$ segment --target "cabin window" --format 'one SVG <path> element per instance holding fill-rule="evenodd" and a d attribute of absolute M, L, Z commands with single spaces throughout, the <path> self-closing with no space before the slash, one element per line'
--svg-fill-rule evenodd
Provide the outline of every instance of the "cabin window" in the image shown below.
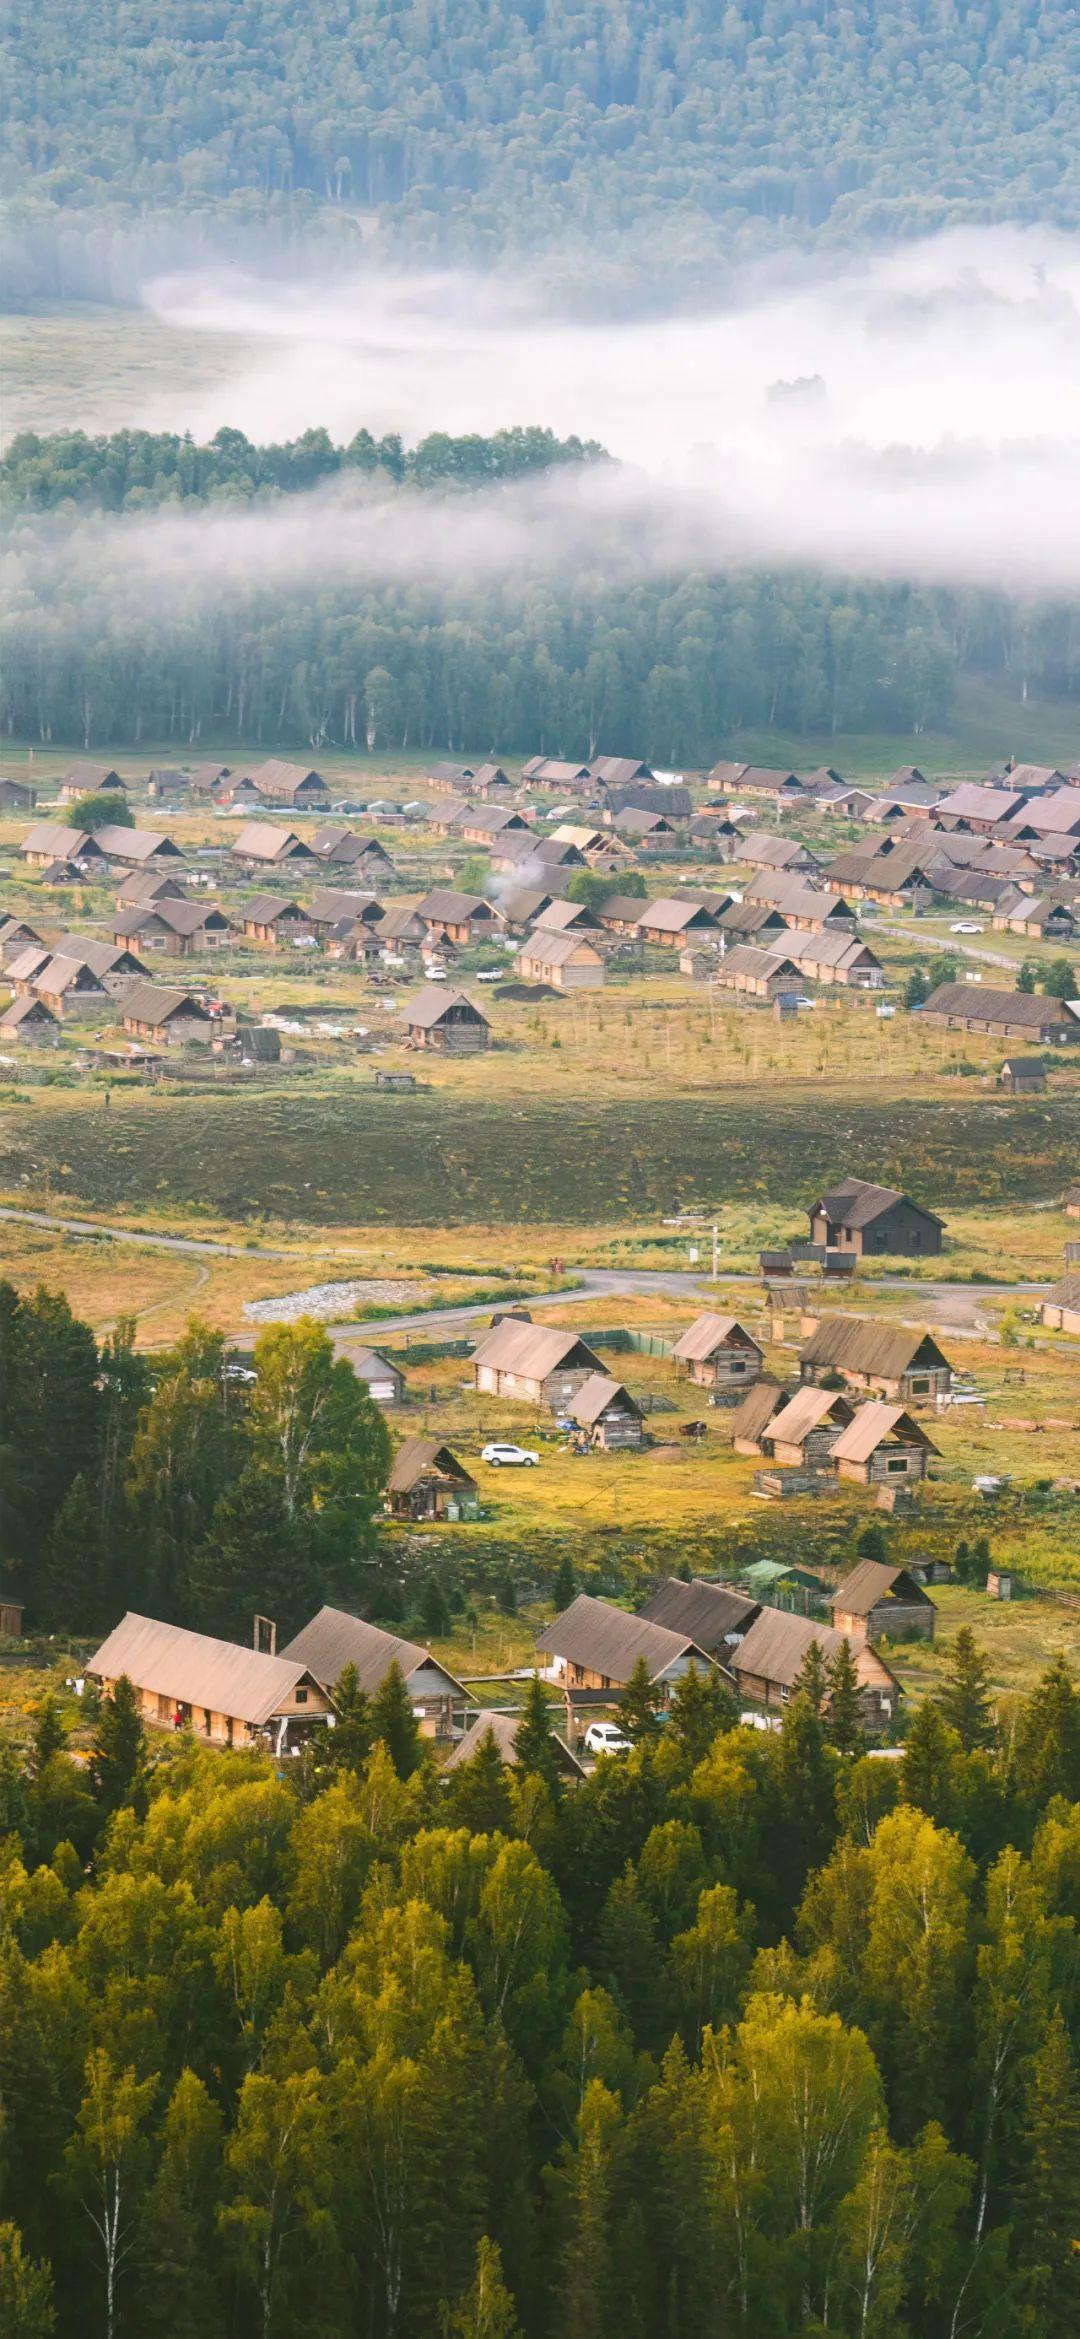
<path fill-rule="evenodd" d="M 308 1700 L 308 1692 L 306 1688 L 297 1688 L 295 1692 L 295 1703 L 298 1705 L 306 1704 Z"/>
<path fill-rule="evenodd" d="M 907 1456 L 888 1457 L 886 1463 L 887 1472 L 892 1475 L 903 1474 L 907 1471 Z"/>
<path fill-rule="evenodd" d="M 929 1393 L 931 1384 L 929 1378 L 925 1376 L 912 1379 L 912 1392 L 916 1395 Z"/>

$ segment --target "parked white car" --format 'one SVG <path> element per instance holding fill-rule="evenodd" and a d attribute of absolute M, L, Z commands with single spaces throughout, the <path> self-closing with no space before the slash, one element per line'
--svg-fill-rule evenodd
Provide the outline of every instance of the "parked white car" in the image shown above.
<path fill-rule="evenodd" d="M 631 1751 L 632 1742 L 615 1723 L 608 1722 L 598 1722 L 589 1726 L 584 1739 L 585 1752 L 593 1755 L 626 1753 Z"/>
<path fill-rule="evenodd" d="M 951 933 L 963 935 L 977 935 L 983 933 L 984 927 L 981 923 L 969 921 L 961 921 L 951 924 L 950 929 Z"/>
<path fill-rule="evenodd" d="M 535 1451 L 524 1449 L 514 1443 L 497 1441 L 487 1444 L 482 1451 L 481 1460 L 493 1467 L 536 1467 L 540 1458 Z"/>

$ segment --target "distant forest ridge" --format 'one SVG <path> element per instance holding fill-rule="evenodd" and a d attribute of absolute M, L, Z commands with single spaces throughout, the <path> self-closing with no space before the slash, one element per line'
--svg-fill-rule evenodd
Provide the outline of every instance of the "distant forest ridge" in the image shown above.
<path fill-rule="evenodd" d="M 885 11 L 873 0 L 627 0 L 616 9 L 599 0 L 350 0 L 270 0 L 256 10 L 239 0 L 12 0 L 6 192 L 15 197 L 20 235 L 8 240 L 8 295 L 117 289 L 125 243 L 150 267 L 165 263 L 159 224 L 186 221 L 188 264 L 226 227 L 237 259 L 256 230 L 287 246 L 300 236 L 354 257 L 372 246 L 412 261 L 500 263 L 525 254 L 578 252 L 663 290 L 715 287 L 718 267 L 798 239 L 837 242 L 920 234 L 964 222 L 1080 223 L 1080 20 L 1069 0 L 898 0 Z M 577 289 L 592 298 L 597 279 L 588 272 Z"/>
<path fill-rule="evenodd" d="M 239 430 L 224 426 L 209 443 L 196 445 L 189 436 L 126 429 L 94 438 L 78 430 L 45 436 L 27 432 L 16 437 L 0 461 L 0 495 L 7 507 L 51 510 L 72 504 L 109 511 L 145 509 L 171 502 L 261 498 L 303 492 L 344 473 L 371 474 L 387 485 L 409 484 L 422 489 L 461 486 L 472 489 L 517 479 L 559 465 L 603 460 L 606 451 L 594 440 L 560 439 L 548 428 L 533 426 L 504 429 L 490 435 L 431 433 L 410 450 L 396 433 L 377 439 L 363 428 L 345 445 L 335 445 L 325 428 L 310 428 L 293 441 L 256 446 Z"/>

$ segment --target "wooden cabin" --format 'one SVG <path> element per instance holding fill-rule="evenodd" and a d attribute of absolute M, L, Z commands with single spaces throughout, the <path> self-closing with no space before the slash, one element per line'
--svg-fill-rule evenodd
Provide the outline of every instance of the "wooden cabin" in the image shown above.
<path fill-rule="evenodd" d="M 387 1507 L 391 1516 L 413 1521 L 477 1517 L 480 1499 L 476 1482 L 447 1446 L 434 1439 L 417 1435 L 406 1439 L 396 1453 L 387 1484 Z"/>
<path fill-rule="evenodd" d="M 100 1683 L 104 1696 L 112 1697 L 119 1679 L 126 1676 L 135 1688 L 144 1723 L 172 1730 L 186 1728 L 218 1747 L 270 1746 L 277 1755 L 294 1750 L 333 1709 L 331 1690 L 305 1663 L 285 1654 L 273 1655 L 129 1612 L 87 1663 L 87 1674 Z"/>
<path fill-rule="evenodd" d="M 886 1254 L 910 1256 L 938 1255 L 941 1251 L 944 1221 L 900 1192 L 852 1176 L 825 1191 L 809 1209 L 810 1241 L 817 1245 L 849 1251 L 859 1257 Z"/>
<path fill-rule="evenodd" d="M 921 1480 L 926 1477 L 929 1457 L 939 1452 L 925 1431 L 901 1405 L 875 1399 L 860 1408 L 832 1445 L 830 1461 L 839 1479 L 865 1485 L 884 1486 Z"/>
<path fill-rule="evenodd" d="M 612 1701 L 628 1683 L 638 1661 L 643 1658 L 660 1707 L 666 1706 L 672 1690 L 692 1668 L 709 1675 L 715 1661 L 686 1634 L 628 1613 L 588 1594 L 580 1594 L 561 1615 L 537 1635 L 537 1654 L 547 1658 L 556 1679 L 571 1695 L 576 1690 L 610 1693 Z"/>
<path fill-rule="evenodd" d="M 348 1664 L 355 1668 L 360 1689 L 369 1699 L 375 1695 L 395 1663 L 401 1673 L 422 1735 L 441 1741 L 449 1739 L 467 1704 L 467 1691 L 427 1649 L 383 1630 L 350 1613 L 325 1605 L 289 1643 L 282 1654 L 305 1665 L 321 1680 L 335 1685 Z"/>
<path fill-rule="evenodd" d="M 864 1559 L 829 1598 L 834 1627 L 854 1642 L 861 1638 L 875 1642 L 917 1639 L 934 1640 L 936 1605 L 914 1574 L 906 1568 Z"/>
<path fill-rule="evenodd" d="M 932 1400 L 951 1389 L 954 1371 L 932 1334 L 879 1320 L 837 1314 L 803 1321 L 803 1331 L 808 1333 L 799 1351 L 800 1378 L 805 1382 L 820 1383 L 829 1373 L 838 1373 L 849 1386 L 876 1391 L 883 1397 L 908 1402 Z"/>
<path fill-rule="evenodd" d="M 133 906 L 117 914 L 112 928 L 116 943 L 136 941 L 142 951 L 185 957 L 229 947 L 236 940 L 235 927 L 219 904 L 166 897 Z"/>
<path fill-rule="evenodd" d="M 440 1783 L 473 1760 L 490 1738 L 504 1768 L 514 1769 L 521 1766 L 516 1742 L 522 1719 L 521 1712 L 509 1713 L 492 1709 L 481 1709 L 470 1721 L 464 1735 L 450 1753 L 439 1774 Z M 586 1775 L 584 1767 L 561 1736 L 552 1731 L 550 1740 L 552 1756 L 557 1769 L 569 1781 L 579 1780 Z"/>
<path fill-rule="evenodd" d="M 600 1373 L 589 1376 L 565 1404 L 564 1411 L 574 1425 L 583 1442 L 595 1448 L 610 1451 L 640 1450 L 646 1440 L 642 1411 L 623 1385 Z"/>
<path fill-rule="evenodd" d="M 314 932 L 310 912 L 293 899 L 271 894 L 260 894 L 245 904 L 241 913 L 244 938 L 260 947 L 274 949 L 301 939 L 313 938 Z"/>
<path fill-rule="evenodd" d="M 407 1024 L 407 1044 L 411 1047 L 457 1054 L 472 1054 L 487 1048 L 490 1043 L 490 1027 L 486 1014 L 462 991 L 439 984 L 428 984 L 400 1010 Z"/>
<path fill-rule="evenodd" d="M 603 987 L 605 979 L 605 959 L 585 932 L 570 929 L 560 933 L 543 924 L 537 924 L 530 940 L 524 943 L 513 961 L 515 972 L 525 980 L 544 983 L 560 991 L 596 990 Z"/>
<path fill-rule="evenodd" d="M 770 1419 L 759 1437 L 762 1453 L 777 1465 L 806 1470 L 822 1469 L 827 1465 L 838 1434 L 854 1420 L 854 1409 L 841 1393 L 822 1390 L 811 1385 L 800 1388 Z"/>
<path fill-rule="evenodd" d="M 858 1679 L 862 1717 L 868 1732 L 893 1722 L 902 1696 L 898 1679 L 866 1638 L 853 1639 L 831 1626 L 785 1610 L 764 1607 L 723 1668 L 730 1674 L 740 1697 L 771 1711 L 782 1712 L 795 1692 L 810 1648 L 815 1641 L 827 1666 L 835 1659 L 846 1638 L 853 1658 Z"/>
<path fill-rule="evenodd" d="M 0 1011 L 0 1040 L 31 1046 L 58 1046 L 61 1031 L 56 1016 L 43 998 L 31 996 L 13 997 Z"/>
<path fill-rule="evenodd" d="M 562 1413 L 590 1376 L 607 1377 L 600 1358 L 575 1331 L 530 1322 L 507 1314 L 487 1333 L 472 1355 L 473 1381 L 478 1391 Z"/>
<path fill-rule="evenodd" d="M 703 1387 L 738 1397 L 762 1372 L 764 1360 L 763 1348 L 733 1316 L 706 1311 L 675 1341 L 672 1353 L 676 1365 L 688 1379 Z"/>
<path fill-rule="evenodd" d="M 123 1029 L 130 1037 L 159 1046 L 208 1043 L 213 1035 L 213 1021 L 207 1009 L 190 993 L 178 987 L 161 986 L 146 981 L 134 984 L 122 1001 Z"/>
<path fill-rule="evenodd" d="M 792 1392 L 770 1377 L 764 1375 L 754 1383 L 728 1422 L 734 1452 L 749 1456 L 760 1456 L 763 1451 L 762 1440 L 771 1422 L 787 1403 Z"/>
<path fill-rule="evenodd" d="M 671 1630 L 686 1633 L 694 1643 L 723 1665 L 760 1613 L 760 1603 L 730 1588 L 694 1577 L 689 1583 L 670 1576 L 638 1613 L 646 1620 L 662 1624 Z"/>
<path fill-rule="evenodd" d="M 260 798 L 267 802 L 302 806 L 321 805 L 329 800 L 329 789 L 319 772 L 271 757 L 255 769 L 250 778 Z"/>
<path fill-rule="evenodd" d="M 435 888 L 415 904 L 415 914 L 434 938 L 446 938 L 461 947 L 472 947 L 480 943 L 498 939 L 505 928 L 500 911 L 484 898 L 449 888 Z"/>

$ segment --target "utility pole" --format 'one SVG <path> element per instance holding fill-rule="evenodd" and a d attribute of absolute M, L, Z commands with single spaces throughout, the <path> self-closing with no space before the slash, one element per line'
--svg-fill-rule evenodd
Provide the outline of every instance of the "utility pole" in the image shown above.
<path fill-rule="evenodd" d="M 719 1259 L 718 1240 L 718 1223 L 714 1221 L 712 1227 L 712 1281 L 716 1281 L 718 1277 L 718 1263 Z"/>

